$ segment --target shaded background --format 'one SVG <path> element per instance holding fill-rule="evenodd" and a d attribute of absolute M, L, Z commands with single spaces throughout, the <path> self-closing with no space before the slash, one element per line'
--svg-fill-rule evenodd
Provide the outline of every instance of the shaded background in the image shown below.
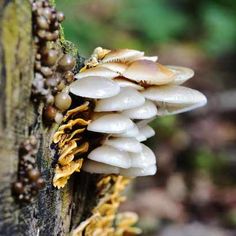
<path fill-rule="evenodd" d="M 107 48 L 132 48 L 145 51 L 148 55 L 158 55 L 161 63 L 186 66 L 193 68 L 197 75 L 185 85 L 203 91 L 208 97 L 209 101 L 207 106 L 194 112 L 167 117 L 159 118 L 151 124 L 158 134 L 148 141 L 148 145 L 154 150 L 158 159 L 158 173 L 153 177 L 138 178 L 129 193 L 129 200 L 123 205 L 122 209 L 136 211 L 140 216 L 140 225 L 144 231 L 143 235 L 178 236 L 211 236 L 236 235 L 236 116 L 236 49 L 236 0 L 201 0 L 197 1 L 177 0 L 57 0 L 58 9 L 63 10 L 66 16 L 64 27 L 66 38 L 78 46 L 82 55 L 89 56 L 95 47 L 100 46 Z"/>

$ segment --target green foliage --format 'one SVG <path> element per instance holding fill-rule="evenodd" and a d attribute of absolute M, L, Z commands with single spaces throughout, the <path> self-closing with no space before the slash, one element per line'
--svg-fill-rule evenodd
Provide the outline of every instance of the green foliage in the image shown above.
<path fill-rule="evenodd" d="M 66 21 L 62 24 L 64 25 L 66 38 L 80 46 L 81 52 L 89 55 L 95 46 L 102 46 L 112 48 L 127 47 L 150 51 L 157 46 L 175 41 L 179 42 L 188 41 L 192 41 L 194 45 L 203 49 L 207 53 L 214 56 L 235 49 L 236 35 L 236 1 L 232 0 L 211 0 L 192 2 L 181 0 L 176 1 L 172 0 L 119 0 L 115 1 L 95 0 L 57 0 L 57 7 L 66 13 Z"/>
<path fill-rule="evenodd" d="M 170 6 L 167 1 L 159 0 L 130 0 L 123 3 L 124 7 L 119 11 L 116 17 L 116 21 L 117 25 L 118 25 L 126 30 L 136 32 L 139 37 L 143 40 L 150 43 L 163 43 L 173 39 L 182 33 L 184 33 L 184 31 L 188 26 L 188 21 L 187 17 L 183 12 L 177 11 Z"/>
<path fill-rule="evenodd" d="M 229 9 L 221 6 L 221 5 L 213 3 L 209 3 L 207 2 L 201 7 L 202 19 L 205 32 L 205 35 L 201 41 L 205 49 L 210 53 L 216 54 L 223 53 L 230 50 L 235 47 L 236 37 L 236 11 L 233 9 Z"/>

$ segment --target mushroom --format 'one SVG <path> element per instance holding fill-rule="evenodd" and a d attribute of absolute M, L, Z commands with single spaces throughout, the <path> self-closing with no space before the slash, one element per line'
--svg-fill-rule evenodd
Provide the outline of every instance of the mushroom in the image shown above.
<path fill-rule="evenodd" d="M 157 169 L 156 165 L 152 165 L 147 167 L 141 168 L 137 168 L 133 167 L 128 169 L 120 169 L 120 175 L 127 177 L 133 177 L 144 176 L 148 176 L 155 175 L 155 174 L 157 170 Z"/>
<path fill-rule="evenodd" d="M 140 135 L 142 135 L 147 139 L 155 135 L 155 132 L 153 128 L 152 129 L 149 125 L 145 125 L 147 126 L 144 126 L 140 128 L 139 127 L 139 131 Z"/>
<path fill-rule="evenodd" d="M 121 113 L 132 119 L 148 119 L 156 116 L 157 114 L 157 110 L 156 105 L 152 102 L 148 100 L 146 100 L 145 103 L 138 107 L 126 110 Z"/>
<path fill-rule="evenodd" d="M 73 82 L 70 86 L 70 92 L 78 96 L 84 97 L 97 99 L 100 98 L 106 98 L 111 97 L 116 95 L 120 92 L 120 88 L 118 84 L 111 80 L 107 78 L 103 77 L 86 77 L 79 80 Z"/>
<path fill-rule="evenodd" d="M 115 96 L 108 98 L 99 100 L 96 104 L 95 110 L 96 112 L 113 111 L 121 111 L 129 109 L 140 106 L 145 103 L 145 99 L 142 94 L 139 93 L 139 92 L 132 88 L 122 88 L 119 94 Z"/>
<path fill-rule="evenodd" d="M 194 71 L 192 69 L 184 67 L 168 65 L 166 67 L 170 69 L 174 74 L 174 79 L 173 84 L 179 85 L 182 84 L 194 76 Z"/>
<path fill-rule="evenodd" d="M 121 74 L 126 70 L 127 66 L 126 64 L 118 62 L 112 62 L 108 63 L 105 63 L 98 65 L 97 69 L 98 68 L 106 68 L 114 72 L 118 72 L 117 73 Z"/>
<path fill-rule="evenodd" d="M 103 145 L 99 147 L 90 152 L 88 156 L 88 159 L 105 164 L 123 168 L 129 168 L 131 165 L 131 160 L 128 153 L 126 152 L 121 151 L 113 147 L 107 145 Z"/>
<path fill-rule="evenodd" d="M 140 85 L 123 77 L 116 77 L 118 78 L 114 78 L 113 81 L 116 81 L 119 85 L 121 87 L 131 87 L 137 90 L 143 90 L 144 88 Z"/>
<path fill-rule="evenodd" d="M 104 144 L 110 146 L 114 147 L 122 151 L 131 152 L 135 153 L 140 152 L 142 151 L 142 147 L 140 143 L 134 138 L 122 137 L 118 138 L 114 137 L 110 137 L 109 139 L 105 140 Z"/>
<path fill-rule="evenodd" d="M 92 121 L 87 127 L 88 130 L 90 131 L 104 133 L 112 134 L 113 133 L 115 134 L 124 132 L 127 130 L 131 129 L 134 125 L 134 123 L 128 118 L 120 114 L 108 114 L 100 117 L 95 120 Z"/>
<path fill-rule="evenodd" d="M 135 137 L 139 135 L 139 131 L 138 127 L 134 124 L 134 126 L 129 129 L 128 129 L 121 133 L 117 134 L 113 134 L 113 136 L 118 137 Z"/>
<path fill-rule="evenodd" d="M 123 76 L 129 79 L 137 82 L 141 82 L 148 85 L 160 85 L 167 84 L 173 81 L 173 77 L 174 73 L 171 70 L 164 66 L 158 63 L 152 62 L 154 61 L 144 60 L 137 60 L 132 63 L 131 63 L 127 69 L 123 74 Z"/>
<path fill-rule="evenodd" d="M 105 56 L 101 61 L 102 63 L 115 62 L 124 62 L 137 59 L 143 56 L 144 56 L 144 52 L 139 51 L 130 49 L 117 49 L 119 50 L 115 50 L 111 51 L 105 55 Z"/>
<path fill-rule="evenodd" d="M 95 161 L 89 160 L 85 160 L 87 161 L 83 164 L 82 169 L 83 170 L 90 173 L 103 174 L 119 174 L 119 169 L 118 167 L 106 164 Z"/>
<path fill-rule="evenodd" d="M 155 155 L 150 148 L 143 144 L 141 144 L 142 148 L 142 152 L 132 153 L 129 154 L 131 159 L 131 167 L 140 168 L 142 168 L 150 166 L 156 164 L 156 159 Z"/>
<path fill-rule="evenodd" d="M 188 88 L 182 86 L 174 85 L 170 85 L 168 86 L 154 86 L 149 88 L 142 92 L 142 93 L 146 98 L 151 100 L 155 102 L 158 107 L 158 115 L 164 115 L 175 114 L 191 110 L 205 105 L 207 101 L 206 96 L 199 92 L 199 91 Z"/>
<path fill-rule="evenodd" d="M 75 75 L 76 80 L 77 79 L 81 79 L 86 77 L 95 76 L 99 76 L 107 78 L 114 78 L 118 76 L 120 74 L 116 72 L 107 68 L 103 67 L 92 67 L 94 68 L 90 68 L 79 73 Z"/>
<path fill-rule="evenodd" d="M 155 62 L 157 62 L 158 58 L 158 56 L 143 56 L 134 60 L 147 60 Z"/>

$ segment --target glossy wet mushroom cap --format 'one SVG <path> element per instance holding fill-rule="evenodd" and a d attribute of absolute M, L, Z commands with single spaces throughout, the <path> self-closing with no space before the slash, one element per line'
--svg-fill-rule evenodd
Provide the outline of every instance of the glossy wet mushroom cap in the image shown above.
<path fill-rule="evenodd" d="M 127 152 L 123 152 L 113 147 L 105 145 L 104 145 L 95 149 L 91 152 L 89 153 L 88 158 L 88 159 L 117 167 L 128 168 L 131 166 L 131 161 L 129 156 Z"/>
<path fill-rule="evenodd" d="M 174 73 L 171 70 L 164 66 L 158 63 L 152 62 L 154 61 L 144 60 L 137 60 L 130 64 L 123 74 L 123 76 L 129 79 L 141 83 L 139 82 L 145 83 L 149 85 L 160 85 L 167 84 L 173 81 L 173 77 Z"/>
<path fill-rule="evenodd" d="M 70 92 L 78 96 L 83 97 L 98 99 L 106 98 L 111 97 L 116 95 L 120 92 L 120 88 L 118 84 L 111 80 L 107 78 L 103 77 L 95 77 L 91 76 L 93 77 L 86 77 L 79 80 L 74 81 L 70 86 Z"/>
<path fill-rule="evenodd" d="M 145 100 L 144 96 L 134 89 L 132 88 L 121 88 L 120 92 L 118 95 L 108 98 L 99 100 L 96 104 L 95 110 L 96 112 L 115 111 L 121 111 L 133 108 L 141 105 L 144 104 Z"/>
<path fill-rule="evenodd" d="M 92 121 L 87 127 L 88 130 L 91 131 L 95 132 L 112 134 L 113 133 L 115 134 L 124 132 L 127 130 L 131 129 L 134 125 L 134 123 L 128 118 L 119 114 L 105 114 L 107 115 L 102 115 L 102 116 Z"/>

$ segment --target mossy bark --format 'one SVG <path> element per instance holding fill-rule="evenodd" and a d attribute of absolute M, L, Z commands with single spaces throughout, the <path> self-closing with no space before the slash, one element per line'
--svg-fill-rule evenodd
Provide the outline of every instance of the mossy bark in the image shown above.
<path fill-rule="evenodd" d="M 31 87 L 31 83 L 33 79 L 33 47 L 32 36 L 31 7 L 28 0 L 2 0 L 0 3 L 0 162 L 0 235 L 34 235 L 48 235 L 68 235 L 71 229 L 79 224 L 88 208 L 90 199 L 86 197 L 93 187 L 93 183 L 88 175 L 84 174 L 78 176 L 70 180 L 66 187 L 62 190 L 55 189 L 52 185 L 53 169 L 51 165 L 53 158 L 53 150 L 50 149 L 51 138 L 57 128 L 56 124 L 49 128 L 44 126 L 41 119 L 42 115 L 42 105 L 36 106 L 30 101 Z M 30 136 L 28 135 L 34 135 L 38 138 L 39 146 L 37 157 L 38 167 L 46 181 L 46 187 L 40 191 L 33 203 L 23 204 L 17 203 L 12 195 L 11 186 L 17 177 L 18 157 L 19 144 Z"/>

